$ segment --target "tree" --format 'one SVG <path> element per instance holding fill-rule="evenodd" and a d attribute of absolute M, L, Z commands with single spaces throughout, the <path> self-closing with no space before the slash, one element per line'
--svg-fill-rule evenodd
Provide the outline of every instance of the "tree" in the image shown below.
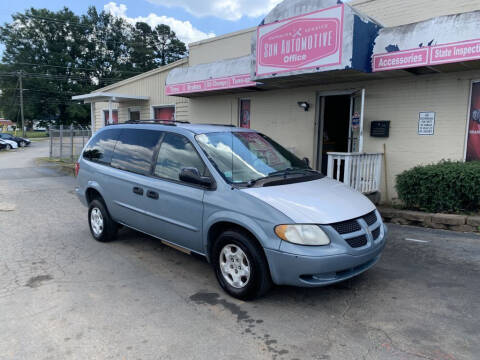
<path fill-rule="evenodd" d="M 34 8 L 12 15 L 12 22 L 0 26 L 0 42 L 5 46 L 0 67 L 0 112 L 12 120 L 18 120 L 19 104 L 18 78 L 20 73 L 23 79 L 24 97 L 24 112 L 26 120 L 45 120 L 60 124 L 89 124 L 90 107 L 70 101 L 72 96 L 85 93 L 179 59 L 186 55 L 186 46 L 167 25 L 159 25 L 153 29 L 147 24 L 140 22 L 133 26 L 124 19 L 103 11 L 99 13 L 95 7 L 90 7 L 85 15 L 77 16 L 66 7 L 57 12 Z"/>
<path fill-rule="evenodd" d="M 24 93 L 24 108 L 25 118 L 32 120 L 55 117 L 60 123 L 67 123 L 70 118 L 67 114 L 72 113 L 78 114 L 86 111 L 83 106 L 70 101 L 71 96 L 80 92 L 91 89 L 91 82 L 87 72 L 80 68 L 78 61 L 83 55 L 83 40 L 82 31 L 78 31 L 79 18 L 69 10 L 65 8 L 57 12 L 52 12 L 45 9 L 35 9 L 31 8 L 23 14 L 14 14 L 12 22 L 0 28 L 0 40 L 5 46 L 3 57 L 1 88 L 6 90 L 2 94 L 0 105 L 5 114 L 15 120 L 18 118 L 18 107 L 11 104 L 18 104 L 18 74 L 22 73 Z"/>
<path fill-rule="evenodd" d="M 144 71 L 148 71 L 157 67 L 157 63 L 155 57 L 155 42 L 154 33 L 149 25 L 143 22 L 136 22 L 133 32 L 133 42 L 130 48 L 130 63 L 133 69 Z"/>
<path fill-rule="evenodd" d="M 160 65 L 163 66 L 167 64 L 178 60 L 184 57 L 187 53 L 187 49 L 185 43 L 184 43 L 178 39 L 174 31 L 172 31 L 168 25 L 161 24 L 156 26 L 154 31 L 155 41 L 155 55 L 158 60 Z"/>

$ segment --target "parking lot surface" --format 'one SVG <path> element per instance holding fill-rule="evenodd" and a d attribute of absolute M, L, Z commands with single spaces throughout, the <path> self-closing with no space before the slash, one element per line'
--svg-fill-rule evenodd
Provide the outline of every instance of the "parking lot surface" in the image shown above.
<path fill-rule="evenodd" d="M 375 267 L 358 277 L 334 286 L 315 289 L 276 287 L 265 297 L 253 302 L 242 302 L 226 296 L 218 286 L 210 266 L 204 261 L 169 248 L 154 239 L 126 229 L 121 230 L 118 241 L 109 244 L 97 243 L 90 237 L 86 210 L 74 195 L 74 178 L 61 174 L 51 167 L 36 165 L 34 158 L 48 155 L 48 142 L 36 142 L 29 148 L 0 155 L 0 359 L 439 359 L 478 359 L 480 352 L 480 237 L 473 235 L 390 225 L 389 240 L 382 259 Z"/>

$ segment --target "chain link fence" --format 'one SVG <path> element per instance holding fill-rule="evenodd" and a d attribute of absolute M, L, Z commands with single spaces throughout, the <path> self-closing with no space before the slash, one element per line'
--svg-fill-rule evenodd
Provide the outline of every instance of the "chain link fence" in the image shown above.
<path fill-rule="evenodd" d="M 91 130 L 86 128 L 75 128 L 72 126 L 64 128 L 61 124 L 59 128 L 49 128 L 50 151 L 49 154 L 50 158 L 54 158 L 62 160 L 68 160 L 72 161 L 78 158 L 85 145 L 91 136 Z"/>

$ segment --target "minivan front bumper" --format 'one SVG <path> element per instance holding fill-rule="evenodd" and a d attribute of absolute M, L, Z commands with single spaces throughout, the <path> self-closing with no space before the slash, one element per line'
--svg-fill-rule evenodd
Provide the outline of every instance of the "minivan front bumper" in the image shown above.
<path fill-rule="evenodd" d="M 359 255 L 353 255 L 350 253 L 322 256 L 309 256 L 284 252 L 277 250 L 265 249 L 266 256 L 268 261 L 273 282 L 278 285 L 287 285 L 305 287 L 318 287 L 340 282 L 353 277 L 367 270 L 377 263 L 386 244 L 386 230 L 383 237 L 368 251 L 364 251 Z"/>

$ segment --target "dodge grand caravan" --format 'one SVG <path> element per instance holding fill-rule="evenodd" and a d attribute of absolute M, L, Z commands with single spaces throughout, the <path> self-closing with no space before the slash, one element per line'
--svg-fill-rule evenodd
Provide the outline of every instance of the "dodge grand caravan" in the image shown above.
<path fill-rule="evenodd" d="M 114 239 L 119 225 L 135 229 L 159 239 L 168 245 L 205 256 L 212 265 L 221 287 L 232 296 L 243 299 L 252 299 L 265 293 L 273 283 L 309 287 L 328 285 L 356 276 L 373 266 L 378 260 L 385 244 L 386 229 L 376 208 L 364 195 L 311 169 L 308 164 L 268 137 L 253 130 L 217 125 L 198 125 L 176 122 L 158 124 L 138 123 L 108 126 L 97 132 L 86 146 L 76 165 L 77 185 L 76 191 L 82 203 L 88 206 L 88 221 L 92 235 L 97 241 L 107 242 Z"/>

